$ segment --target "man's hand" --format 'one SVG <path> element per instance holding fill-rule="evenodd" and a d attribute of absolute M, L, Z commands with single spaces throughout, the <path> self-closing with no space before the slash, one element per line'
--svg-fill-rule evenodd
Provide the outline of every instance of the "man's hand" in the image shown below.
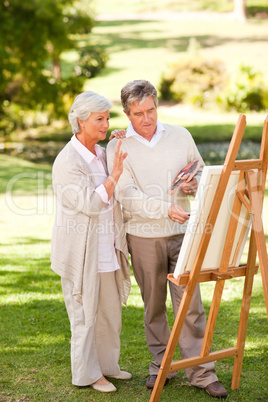
<path fill-rule="evenodd" d="M 184 181 L 180 186 L 181 191 L 183 191 L 183 193 L 187 195 L 192 195 L 193 197 L 196 193 L 198 185 L 197 179 L 193 177 L 192 180 L 188 181 L 187 182 L 188 176 L 189 175 L 186 175 L 182 178 Z"/>
<path fill-rule="evenodd" d="M 169 218 L 175 222 L 182 224 L 189 219 L 190 215 L 190 214 L 183 209 L 183 208 L 178 205 L 174 204 L 171 204 L 168 211 Z"/>
<path fill-rule="evenodd" d="M 121 129 L 116 129 L 112 131 L 110 136 L 109 139 L 110 140 L 114 139 L 112 138 L 122 139 L 126 137 L 126 134 L 127 130 Z"/>

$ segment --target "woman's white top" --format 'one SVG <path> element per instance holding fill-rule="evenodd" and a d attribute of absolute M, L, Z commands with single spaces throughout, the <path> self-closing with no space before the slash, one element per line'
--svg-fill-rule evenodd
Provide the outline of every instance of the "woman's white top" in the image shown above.
<path fill-rule="evenodd" d="M 89 165 L 94 175 L 96 186 L 95 190 L 100 196 L 103 201 L 107 205 L 101 210 L 97 227 L 92 229 L 98 233 L 98 272 L 102 273 L 105 272 L 111 272 L 120 269 L 115 251 L 113 207 L 113 197 L 109 200 L 105 187 L 103 184 L 108 177 L 104 167 L 100 159 L 100 157 L 103 151 L 99 145 L 95 144 L 95 149 L 96 155 L 89 151 L 74 135 L 71 139 L 72 144 L 77 151 Z"/>

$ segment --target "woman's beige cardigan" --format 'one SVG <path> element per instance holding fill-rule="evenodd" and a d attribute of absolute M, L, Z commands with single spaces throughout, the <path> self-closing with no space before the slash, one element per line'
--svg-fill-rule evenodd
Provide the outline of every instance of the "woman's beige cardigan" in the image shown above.
<path fill-rule="evenodd" d="M 90 326 L 94 321 L 98 297 L 99 279 L 97 271 L 98 261 L 98 229 L 99 215 L 102 209 L 106 205 L 94 190 L 96 186 L 93 174 L 89 166 L 75 149 L 70 141 L 58 155 L 53 165 L 52 175 L 54 192 L 56 196 L 56 215 L 53 229 L 51 247 L 51 268 L 59 275 L 70 280 L 74 283 L 73 297 L 84 306 L 86 326 Z M 116 271 L 117 285 L 122 303 L 126 304 L 130 289 L 130 273 L 127 247 L 120 205 L 115 200 L 114 205 L 115 239 L 116 254 L 121 269 Z M 102 162 L 107 172 L 105 149 L 103 148 Z"/>

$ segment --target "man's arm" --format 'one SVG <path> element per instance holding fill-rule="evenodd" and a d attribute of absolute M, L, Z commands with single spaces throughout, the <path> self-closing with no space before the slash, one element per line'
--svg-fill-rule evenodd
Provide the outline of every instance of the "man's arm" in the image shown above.
<path fill-rule="evenodd" d="M 138 188 L 134 180 L 129 166 L 127 161 L 125 161 L 124 170 L 117 184 L 115 191 L 115 197 L 121 204 L 126 212 L 130 214 L 137 214 L 142 217 L 148 219 L 156 219 L 168 217 L 174 221 L 181 223 L 184 223 L 189 217 L 188 213 L 178 206 L 167 201 L 159 199 L 145 193 Z M 113 163 L 114 151 L 117 139 L 113 139 L 107 146 L 107 158 L 108 170 L 112 169 Z"/>
<path fill-rule="evenodd" d="M 127 159 L 124 164 L 124 170 L 117 184 L 115 191 L 115 197 L 121 204 L 125 210 L 131 214 L 132 213 L 138 214 L 144 218 L 153 219 L 157 219 L 168 216 L 168 210 L 171 203 L 146 194 L 137 187 L 134 181 Z M 107 160 L 108 170 L 110 171 L 113 165 L 114 151 L 117 141 L 117 139 L 114 139 L 108 143 L 107 150 Z M 122 146 L 123 148 L 123 141 Z"/>

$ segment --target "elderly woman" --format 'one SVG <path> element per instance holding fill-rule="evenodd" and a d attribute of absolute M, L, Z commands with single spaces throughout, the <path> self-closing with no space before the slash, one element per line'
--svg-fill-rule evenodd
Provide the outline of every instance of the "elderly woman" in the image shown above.
<path fill-rule="evenodd" d="M 57 202 L 57 212 L 52 237 L 51 265 L 53 270 L 60 275 L 65 303 L 70 322 L 72 336 L 71 341 L 71 353 L 72 383 L 77 386 L 90 386 L 101 392 L 114 392 L 117 388 L 103 376 L 119 379 L 131 379 L 131 374 L 120 370 L 118 363 L 120 354 L 121 308 L 121 302 L 125 304 L 130 290 L 130 275 L 127 248 L 120 207 L 113 197 L 115 186 L 123 170 L 123 162 L 126 156 L 120 149 L 120 143 L 115 152 L 115 159 L 112 172 L 108 176 L 105 150 L 97 144 L 99 140 L 104 140 L 109 126 L 109 110 L 112 105 L 107 99 L 91 91 L 86 91 L 77 96 L 69 112 L 69 120 L 74 135 L 57 157 L 53 166 L 53 187 Z"/>

